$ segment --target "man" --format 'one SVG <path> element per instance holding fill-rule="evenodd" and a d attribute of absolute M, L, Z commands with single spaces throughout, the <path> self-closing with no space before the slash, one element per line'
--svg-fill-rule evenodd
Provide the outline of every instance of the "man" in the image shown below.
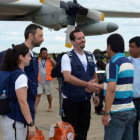
<path fill-rule="evenodd" d="M 139 140 L 139 131 L 138 131 L 140 116 L 140 36 L 136 36 L 138 37 L 135 37 L 131 39 L 130 38 L 129 45 L 129 52 L 131 56 L 130 58 L 129 56 L 130 61 L 133 63 L 134 67 L 134 78 L 133 87 L 134 93 L 134 97 L 133 99 L 137 114 L 136 121 L 134 122 L 133 129 L 133 140 Z"/>
<path fill-rule="evenodd" d="M 37 111 L 37 107 L 40 101 L 41 95 L 44 91 L 46 93 L 49 105 L 48 110 L 46 111 L 51 112 L 52 110 L 52 95 L 51 95 L 53 91 L 53 78 L 51 76 L 51 72 L 54 65 L 55 67 L 56 63 L 53 59 L 52 59 L 48 53 L 47 49 L 45 48 L 41 48 L 40 51 L 40 57 L 38 59 L 38 65 L 39 69 L 38 78 L 39 85 L 37 91 L 38 89 L 37 93 L 38 93 L 36 98 L 35 107 L 35 111 Z"/>
<path fill-rule="evenodd" d="M 97 66 L 97 73 L 96 71 L 98 79 L 98 83 L 101 84 L 104 82 L 104 75 L 105 71 L 104 71 L 106 66 L 105 62 L 103 60 L 105 57 L 104 53 L 105 55 L 106 51 L 102 52 L 100 49 L 96 49 L 93 51 L 93 55 L 94 55 L 97 62 L 96 64 Z M 97 115 L 103 115 L 104 114 L 104 110 L 102 110 L 103 108 L 103 100 L 104 102 L 103 90 L 100 90 L 99 95 L 100 101 L 99 105 L 95 107 L 95 113 L 97 113 Z M 94 101 L 94 98 L 93 99 Z"/>
<path fill-rule="evenodd" d="M 24 45 L 28 47 L 30 50 L 31 60 L 29 66 L 25 67 L 25 70 L 24 68 L 26 75 L 27 73 L 28 81 L 28 102 L 32 109 L 31 111 L 30 109 L 32 117 L 33 121 L 35 118 L 35 98 L 37 94 L 38 80 L 38 64 L 36 59 L 32 51 L 33 48 L 38 47 L 39 47 L 44 40 L 43 38 L 43 34 L 42 27 L 41 27 L 38 25 L 34 24 L 30 24 L 25 30 L 24 34 L 25 38 L 25 40 Z M 34 124 L 32 121 L 28 124 L 31 128 Z"/>
<path fill-rule="evenodd" d="M 133 76 L 134 70 L 133 66 L 130 61 L 126 56 L 125 58 L 124 49 L 124 41 L 121 35 L 117 34 L 113 34 L 108 37 L 107 42 L 107 53 L 111 58 L 106 67 L 105 78 L 104 84 L 105 104 L 105 113 L 103 117 L 102 118 L 102 122 L 105 127 L 105 131 L 104 140 L 133 140 L 133 123 L 135 119 L 136 113 L 134 105 L 132 100 L 133 96 L 132 83 L 133 85 Z"/>
<path fill-rule="evenodd" d="M 73 50 L 69 53 L 71 53 L 71 61 L 70 58 L 67 54 L 62 55 L 61 66 L 61 71 L 64 77 L 64 82 L 62 90 L 63 94 L 63 102 L 62 107 L 63 111 L 62 120 L 71 123 L 74 128 L 75 132 L 76 135 L 75 140 L 86 140 L 87 134 L 88 128 L 89 130 L 90 120 L 90 116 L 91 108 L 90 99 L 92 94 L 91 92 L 89 93 L 85 91 L 85 88 L 89 88 L 87 89 L 92 90 L 95 92 L 98 92 L 98 87 L 97 83 L 94 82 L 96 81 L 89 81 L 96 78 L 97 80 L 97 76 L 95 70 L 95 66 L 96 68 L 94 61 L 95 59 L 92 54 L 85 51 L 84 52 L 85 44 L 85 37 L 82 31 L 81 31 L 77 29 L 70 33 L 70 39 L 73 46 Z M 97 95 L 96 98 L 98 98 Z"/>

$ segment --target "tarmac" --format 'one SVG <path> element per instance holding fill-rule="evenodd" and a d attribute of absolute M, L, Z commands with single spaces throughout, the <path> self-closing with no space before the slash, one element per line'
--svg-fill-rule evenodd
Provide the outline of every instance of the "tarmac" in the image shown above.
<path fill-rule="evenodd" d="M 43 134 L 44 135 L 46 140 L 48 140 L 50 131 L 50 127 L 51 125 L 56 123 L 60 121 L 61 121 L 61 119 L 59 115 L 59 99 L 58 86 L 56 78 L 54 81 L 54 91 L 52 95 L 53 99 L 53 111 L 51 112 L 47 112 L 48 106 L 47 98 L 45 94 L 42 95 L 40 103 L 38 107 L 38 109 L 36 115 L 35 124 L 37 128 L 42 130 Z M 101 120 L 102 116 L 100 115 L 96 115 L 94 110 L 94 106 L 92 102 L 91 104 L 91 120 L 90 127 L 88 133 L 87 140 L 103 140 L 104 134 L 104 126 L 102 124 Z M 0 140 L 3 140 L 2 134 L 1 123 L 1 117 L 0 119 Z"/>

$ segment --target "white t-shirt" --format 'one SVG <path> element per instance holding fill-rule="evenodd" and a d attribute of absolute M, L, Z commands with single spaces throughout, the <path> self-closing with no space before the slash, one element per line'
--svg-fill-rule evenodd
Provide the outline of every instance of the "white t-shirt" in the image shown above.
<path fill-rule="evenodd" d="M 18 88 L 28 87 L 28 83 L 27 85 L 28 80 L 26 75 L 25 74 L 21 74 L 17 79 L 15 82 L 15 90 L 20 89 Z"/>
<path fill-rule="evenodd" d="M 62 57 L 61 64 L 61 73 L 65 71 L 71 71 L 71 65 L 69 56 L 66 54 L 65 53 Z M 78 57 L 80 60 L 86 72 L 87 68 L 87 62 L 86 55 L 84 54 L 81 55 L 75 52 Z M 93 60 L 96 65 L 96 61 L 94 55 L 93 56 Z M 96 66 L 95 71 L 97 71 L 97 67 Z"/>
<path fill-rule="evenodd" d="M 71 71 L 71 64 L 69 56 L 66 54 L 65 53 L 62 57 L 61 62 L 61 73 L 65 71 Z M 84 54 L 81 55 L 75 52 L 78 57 L 80 60 L 86 72 L 87 68 L 87 62 L 86 55 Z M 96 61 L 94 55 L 93 56 L 93 60 L 96 65 Z M 67 98 L 63 93 L 62 94 L 63 98 Z M 96 66 L 95 71 L 97 71 L 97 67 Z"/>

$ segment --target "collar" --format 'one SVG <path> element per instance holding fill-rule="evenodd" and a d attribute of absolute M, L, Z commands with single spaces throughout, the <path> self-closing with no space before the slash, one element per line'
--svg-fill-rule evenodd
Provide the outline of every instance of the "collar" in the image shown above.
<path fill-rule="evenodd" d="M 115 58 L 116 57 L 124 57 L 126 55 L 123 53 L 117 53 L 113 56 L 112 56 L 111 60 Z"/>
<path fill-rule="evenodd" d="M 34 57 L 33 51 L 29 49 L 30 53 L 31 56 Z"/>

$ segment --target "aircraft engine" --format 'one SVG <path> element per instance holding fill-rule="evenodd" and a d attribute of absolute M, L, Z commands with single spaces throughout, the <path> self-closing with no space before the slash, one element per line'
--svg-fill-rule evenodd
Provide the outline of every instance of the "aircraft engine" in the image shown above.
<path fill-rule="evenodd" d="M 75 28 L 80 28 L 84 33 L 86 36 L 99 35 L 109 33 L 114 31 L 118 29 L 118 25 L 114 23 L 108 22 L 96 22 L 98 23 L 93 23 L 81 25 L 80 25 Z"/>

